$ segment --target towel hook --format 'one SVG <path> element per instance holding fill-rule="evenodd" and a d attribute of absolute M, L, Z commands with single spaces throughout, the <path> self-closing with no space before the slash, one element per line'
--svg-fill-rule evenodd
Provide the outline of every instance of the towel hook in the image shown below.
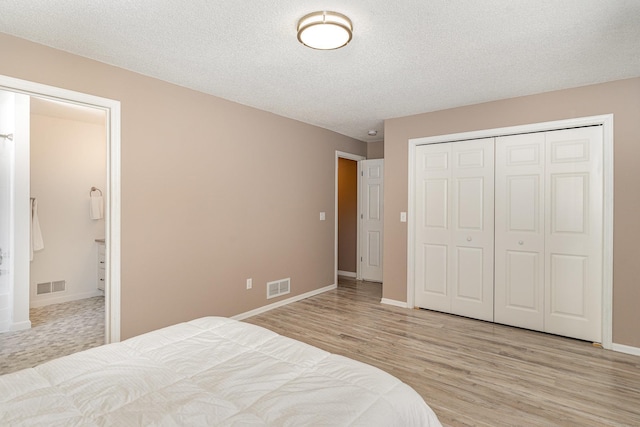
<path fill-rule="evenodd" d="M 91 194 L 95 191 L 99 192 L 100 196 L 102 196 L 102 192 L 99 188 L 95 187 L 91 187 L 90 192 L 90 196 L 91 198 Z"/>

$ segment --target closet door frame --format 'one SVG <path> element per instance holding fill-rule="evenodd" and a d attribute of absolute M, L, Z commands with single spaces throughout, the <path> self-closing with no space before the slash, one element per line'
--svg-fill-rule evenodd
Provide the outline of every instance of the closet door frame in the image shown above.
<path fill-rule="evenodd" d="M 602 115 L 516 126 L 490 129 L 429 137 L 408 139 L 408 221 L 407 250 L 407 307 L 414 308 L 415 270 L 415 214 L 416 210 L 415 197 L 415 163 L 416 147 L 420 145 L 505 136 L 525 133 L 540 132 L 587 126 L 603 125 L 603 223 L 602 310 L 602 346 L 606 349 L 613 349 L 612 334 L 613 245 L 613 114 Z"/>

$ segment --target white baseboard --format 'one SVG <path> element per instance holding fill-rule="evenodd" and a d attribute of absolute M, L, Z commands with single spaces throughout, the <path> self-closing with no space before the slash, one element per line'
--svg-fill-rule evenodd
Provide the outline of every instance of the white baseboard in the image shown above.
<path fill-rule="evenodd" d="M 338 270 L 337 273 L 340 276 L 348 277 L 352 278 L 356 278 L 357 276 L 356 272 L 351 272 Z"/>
<path fill-rule="evenodd" d="M 321 288 L 296 296 L 285 299 L 250 311 L 230 317 L 235 320 L 243 320 L 248 318 L 274 309 L 279 307 L 293 303 L 325 292 L 336 289 L 338 285 L 334 284 Z"/>
<path fill-rule="evenodd" d="M 103 292 L 96 289 L 96 291 L 60 296 L 49 298 L 45 298 L 34 300 L 32 296 L 30 303 L 30 308 L 36 308 L 43 307 L 49 305 L 56 304 L 84 299 L 93 297 L 98 296 L 104 296 Z"/>
<path fill-rule="evenodd" d="M 408 308 L 407 303 L 405 302 L 395 300 L 384 298 L 382 298 L 380 302 L 383 304 L 394 306 L 402 308 Z"/>
<path fill-rule="evenodd" d="M 31 328 L 31 321 L 27 320 L 27 321 L 18 322 L 16 323 L 12 323 L 11 328 L 10 326 L 10 331 L 19 331 L 29 329 Z"/>
<path fill-rule="evenodd" d="M 356 279 L 358 276 L 355 271 L 346 271 L 338 270 L 338 276 L 350 277 Z"/>
<path fill-rule="evenodd" d="M 613 343 L 612 346 L 612 350 L 615 351 L 632 355 L 640 356 L 640 348 L 624 345 Z"/>

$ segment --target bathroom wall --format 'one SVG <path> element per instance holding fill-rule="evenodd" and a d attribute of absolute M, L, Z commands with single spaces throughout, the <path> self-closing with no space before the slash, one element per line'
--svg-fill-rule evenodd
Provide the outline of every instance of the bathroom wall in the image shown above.
<path fill-rule="evenodd" d="M 106 131 L 103 112 L 101 124 L 93 114 L 79 119 L 74 116 L 47 111 L 43 114 L 37 114 L 39 100 L 33 100 L 31 118 L 31 197 L 37 197 L 39 218 L 45 248 L 34 253 L 30 271 L 30 306 L 35 307 L 101 295 L 96 283 L 97 245 L 93 239 L 105 237 L 105 220 L 91 220 L 89 214 L 89 191 L 92 186 L 100 188 L 106 197 Z M 36 283 L 66 280 L 66 291 L 40 295 L 36 295 Z M 57 114 L 65 117 L 56 117 L 50 114 Z"/>

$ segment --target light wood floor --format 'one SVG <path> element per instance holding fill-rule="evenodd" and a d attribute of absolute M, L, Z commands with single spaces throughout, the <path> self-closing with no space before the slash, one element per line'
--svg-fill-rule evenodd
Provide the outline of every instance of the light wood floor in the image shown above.
<path fill-rule="evenodd" d="M 380 304 L 381 285 L 341 278 L 338 289 L 255 316 L 246 321 L 326 350 L 376 366 L 394 375 L 414 388 L 433 409 L 445 426 L 640 426 L 640 357 L 595 348 L 590 343 L 429 311 L 404 309 Z"/>

